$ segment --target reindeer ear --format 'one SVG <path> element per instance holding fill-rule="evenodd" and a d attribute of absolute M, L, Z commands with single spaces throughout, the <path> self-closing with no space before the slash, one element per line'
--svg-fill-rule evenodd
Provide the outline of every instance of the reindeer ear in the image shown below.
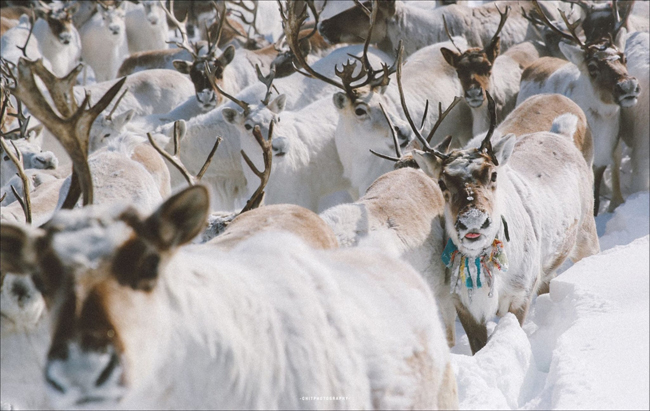
<path fill-rule="evenodd" d="M 427 175 L 436 180 L 438 180 L 440 176 L 442 168 L 442 161 L 432 153 L 427 152 L 419 150 L 414 150 L 412 153 L 413 157 L 419 166 Z"/>
<path fill-rule="evenodd" d="M 233 124 L 237 124 L 237 120 L 239 115 L 239 112 L 235 109 L 227 107 L 226 107 L 222 109 L 222 116 L 227 123 Z"/>
<path fill-rule="evenodd" d="M 506 164 L 514 150 L 516 141 L 516 136 L 512 133 L 503 137 L 497 142 L 493 145 L 493 152 L 498 162 L 499 166 L 502 166 Z"/>
<path fill-rule="evenodd" d="M 22 227 L 8 223 L 3 222 L 0 226 L 0 241 L 2 245 L 0 249 L 0 266 L 4 273 L 9 272 L 17 274 L 31 274 L 36 267 L 38 262 L 37 257 L 36 240 L 43 235 L 43 231 L 39 229 L 32 229 L 28 227 Z"/>
<path fill-rule="evenodd" d="M 233 45 L 229 45 L 231 46 L 228 46 L 217 60 L 220 64 L 224 67 L 231 63 L 235 55 L 235 48 Z"/>
<path fill-rule="evenodd" d="M 41 124 L 38 125 L 33 127 L 27 130 L 27 140 L 31 143 L 37 144 L 40 147 L 42 147 L 43 141 L 43 135 L 42 133 L 44 126 Z"/>
<path fill-rule="evenodd" d="M 447 63 L 453 67 L 456 67 L 457 62 L 459 57 L 460 57 L 460 54 L 452 50 L 443 47 L 440 50 L 444 58 L 447 62 Z"/>
<path fill-rule="evenodd" d="M 286 104 L 286 96 L 285 94 L 281 94 L 272 101 L 267 107 L 270 111 L 276 114 L 277 114 L 281 113 L 284 109 Z"/>
<path fill-rule="evenodd" d="M 448 152 L 452 139 L 452 135 L 448 135 L 435 147 L 434 148 L 438 151 L 444 154 Z"/>
<path fill-rule="evenodd" d="M 80 3 L 73 3 L 68 6 L 66 11 L 68 15 L 72 17 L 78 11 L 80 7 Z"/>
<path fill-rule="evenodd" d="M 348 104 L 350 101 L 348 97 L 345 93 L 341 92 L 338 92 L 333 95 L 333 102 L 336 107 L 340 110 L 344 109 Z"/>
<path fill-rule="evenodd" d="M 490 63 L 494 63 L 495 59 L 499 56 L 500 52 L 500 37 L 497 37 L 494 43 L 489 44 L 485 49 L 485 52 L 487 56 Z"/>
<path fill-rule="evenodd" d="M 579 67 L 584 66 L 584 52 L 579 46 L 575 46 L 561 41 L 559 44 L 559 48 L 567 59 L 572 63 Z"/>
<path fill-rule="evenodd" d="M 153 215 L 146 219 L 141 230 L 150 239 L 156 244 L 160 251 L 164 251 L 176 248 L 190 241 L 205 229 L 210 209 L 208 189 L 200 184 L 185 189 L 166 200 Z"/>
<path fill-rule="evenodd" d="M 135 114 L 135 110 L 131 109 L 123 113 L 116 116 L 115 117 L 113 121 L 115 125 L 116 125 L 120 128 L 121 128 L 132 120 Z"/>
<path fill-rule="evenodd" d="M 183 74 L 188 74 L 190 73 L 191 65 L 190 63 L 184 60 L 174 60 L 173 63 L 174 68 L 179 72 Z"/>

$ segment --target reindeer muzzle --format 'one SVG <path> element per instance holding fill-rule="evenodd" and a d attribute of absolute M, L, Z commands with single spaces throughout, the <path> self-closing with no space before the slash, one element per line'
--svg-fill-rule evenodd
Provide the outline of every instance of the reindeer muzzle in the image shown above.
<path fill-rule="evenodd" d="M 636 78 L 632 77 L 629 77 L 617 83 L 615 87 L 615 94 L 617 103 L 622 107 L 626 108 L 634 106 L 637 103 L 640 92 L 640 86 Z"/>
<path fill-rule="evenodd" d="M 465 93 L 465 99 L 467 103 L 470 107 L 475 108 L 479 107 L 483 104 L 484 100 L 483 91 L 481 87 L 469 88 Z"/>

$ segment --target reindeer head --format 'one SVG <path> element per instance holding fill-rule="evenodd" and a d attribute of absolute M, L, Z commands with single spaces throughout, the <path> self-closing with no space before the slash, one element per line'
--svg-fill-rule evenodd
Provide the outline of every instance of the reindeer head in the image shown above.
<path fill-rule="evenodd" d="M 63 5 L 58 4 L 48 5 L 42 2 L 36 10 L 36 15 L 46 21 L 54 37 L 58 39 L 63 45 L 69 45 L 74 39 L 76 30 L 73 25 L 72 16 L 75 14 L 79 7 L 78 3 Z"/>
<path fill-rule="evenodd" d="M 57 213 L 54 218 L 40 229 L 3 224 L 0 232 L 3 246 L 0 254 L 3 270 L 32 276 L 43 294 L 52 319 L 52 340 L 45 369 L 45 377 L 53 405 L 63 408 L 78 407 L 92 403 L 109 408 L 127 394 L 130 388 L 155 371 L 156 355 L 152 342 L 169 338 L 159 320 L 165 320 L 165 293 L 168 287 L 169 274 L 165 269 L 171 257 L 180 246 L 188 242 L 204 229 L 209 209 L 208 190 L 202 186 L 193 186 L 171 197 L 151 216 L 143 218 L 131 207 L 90 207 Z M 148 318 L 138 318 L 134 312 L 149 312 Z"/>
<path fill-rule="evenodd" d="M 35 286 L 33 280 L 28 276 L 15 274 L 0 270 L 0 314 L 1 328 L 3 333 L 10 331 L 23 331 L 33 329 L 37 324 L 45 311 L 45 304 L 42 295 Z"/>
<path fill-rule="evenodd" d="M 125 24 L 125 13 L 121 2 L 116 2 L 116 4 L 108 6 L 100 1 L 97 5 L 97 9 L 102 19 L 102 26 L 106 29 L 109 34 L 109 38 L 115 37 L 115 38 L 126 35 Z"/>
<path fill-rule="evenodd" d="M 206 74 L 206 66 L 212 72 L 220 85 L 223 83 L 223 74 L 227 65 L 231 63 L 235 55 L 235 50 L 234 46 L 230 45 L 217 57 L 219 50 L 215 47 L 209 47 L 207 54 L 201 54 L 199 49 L 196 45 L 192 53 L 193 59 L 192 63 L 182 60 L 174 60 L 173 64 L 176 70 L 184 74 L 188 74 L 194 85 L 197 100 L 203 105 L 206 110 L 214 108 L 221 103 L 221 98 L 212 88 Z"/>
<path fill-rule="evenodd" d="M 34 136 L 33 131 L 28 138 L 23 138 L 11 141 L 17 149 L 22 153 L 24 169 L 56 169 L 58 165 L 58 160 L 54 153 L 47 151 L 42 151 L 38 138 Z M 4 149 L 0 148 L 0 159 L 2 178 L 2 186 L 13 176 L 17 173 L 17 169 Z"/>
<path fill-rule="evenodd" d="M 442 48 L 441 52 L 448 64 L 455 68 L 464 91 L 467 104 L 474 109 L 482 106 L 486 99 L 485 92 L 490 89 L 490 81 L 493 65 L 500 52 L 500 39 L 499 34 L 508 18 L 509 6 L 506 9 L 505 13 L 501 13 L 497 6 L 496 6 L 501 16 L 499 27 L 488 45 L 482 49 L 480 48 L 471 48 L 462 53 L 458 47 L 456 52 L 446 48 Z M 445 18 L 443 15 L 444 25 L 449 39 L 454 43 L 447 27 Z"/>
<path fill-rule="evenodd" d="M 331 43 L 335 44 L 342 43 L 361 43 L 365 41 L 371 24 L 368 19 L 369 12 L 373 6 L 372 2 L 368 1 L 340 13 L 328 19 L 322 21 L 319 27 L 319 31 L 324 38 Z M 380 42 L 387 36 L 387 21 L 393 17 L 396 11 L 395 4 L 395 0 L 382 0 L 378 2 L 377 19 L 370 40 L 373 44 Z"/>
<path fill-rule="evenodd" d="M 629 75 L 626 65 L 626 58 L 624 52 L 616 45 L 609 39 L 601 39 L 600 41 L 580 47 L 564 43 L 559 44 L 561 49 L 569 61 L 578 66 L 583 75 L 589 78 L 593 88 L 604 104 L 616 104 L 622 107 L 633 107 L 636 103 L 641 90 L 637 79 Z"/>
<path fill-rule="evenodd" d="M 583 42 L 576 33 L 576 29 L 581 25 L 579 21 L 573 23 L 569 22 L 564 12 L 559 12 L 570 33 L 564 32 L 548 20 L 537 0 L 534 0 L 534 4 L 540 17 L 547 26 L 570 43 L 560 43 L 560 49 L 567 58 L 580 69 L 581 73 L 589 78 L 593 89 L 598 95 L 604 104 L 617 104 L 623 107 L 630 107 L 636 104 L 640 91 L 640 87 L 636 78 L 629 76 L 626 65 L 626 59 L 623 52 L 625 44 L 626 30 L 621 30 L 626 20 L 617 20 L 613 30 L 605 36 L 592 41 L 587 37 L 587 42 Z M 618 12 L 614 13 L 618 18 Z"/>
<path fill-rule="evenodd" d="M 160 7 L 158 1 L 147 0 L 139 2 L 142 4 L 144 13 L 147 19 L 148 23 L 153 26 L 157 26 L 160 22 L 161 24 L 161 19 L 159 13 Z"/>

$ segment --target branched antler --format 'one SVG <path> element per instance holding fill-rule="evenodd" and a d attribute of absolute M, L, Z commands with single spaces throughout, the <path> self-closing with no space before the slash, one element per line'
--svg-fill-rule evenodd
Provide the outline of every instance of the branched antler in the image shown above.
<path fill-rule="evenodd" d="M 497 4 L 495 2 L 495 6 L 500 16 L 500 22 L 498 27 L 495 33 L 489 43 L 487 47 L 484 47 L 484 50 L 493 47 L 497 41 L 502 30 L 508 18 L 510 10 L 510 6 L 506 6 L 505 12 L 503 14 L 500 10 Z"/>
<path fill-rule="evenodd" d="M 29 110 L 59 141 L 65 149 L 73 162 L 73 173 L 71 186 L 63 208 L 73 208 L 82 192 L 83 194 L 83 205 L 92 204 L 93 198 L 92 180 L 88 160 L 89 133 L 93 122 L 110 103 L 117 94 L 127 78 L 117 81 L 94 106 L 90 107 L 90 96 L 87 92 L 84 101 L 78 106 L 74 98 L 73 87 L 77 76 L 82 68 L 81 63 L 64 78 L 57 78 L 43 66 L 42 60 L 32 61 L 20 58 L 17 68 L 17 80 L 12 92 Z M 35 76 L 39 76 L 48 91 L 56 109 L 52 108 L 36 83 Z"/>
<path fill-rule="evenodd" d="M 25 43 L 22 47 L 20 46 L 15 46 L 22 51 L 23 55 L 25 58 L 29 58 L 27 55 L 27 47 L 33 33 L 34 26 L 36 22 L 33 5 L 31 5 L 31 11 L 32 17 L 30 29 Z"/>
<path fill-rule="evenodd" d="M 496 125 L 496 112 L 495 103 L 489 92 L 486 91 L 486 94 L 488 102 L 488 111 L 490 118 L 490 123 L 488 131 L 485 137 L 480 146 L 479 151 L 484 153 L 490 156 L 491 160 L 495 166 L 498 166 L 498 161 L 493 151 L 491 142 L 491 138 L 494 132 Z"/>
<path fill-rule="evenodd" d="M 17 173 L 21 180 L 23 187 L 23 197 L 21 197 L 13 185 L 11 187 L 13 193 L 23 210 L 27 224 L 32 224 L 31 200 L 29 178 L 26 176 L 23 164 L 23 155 L 16 147 L 13 141 L 11 141 L 15 154 L 11 150 L 4 137 L 0 137 L 0 143 L 4 151 L 14 164 L 18 172 Z"/>
<path fill-rule="evenodd" d="M 159 0 L 159 5 L 164 11 L 168 18 L 176 27 L 179 31 L 181 36 L 181 42 L 167 41 L 168 44 L 173 44 L 180 48 L 185 50 L 189 52 L 193 59 L 196 59 L 198 56 L 198 51 L 193 48 L 189 42 L 187 33 L 187 29 L 186 25 L 189 17 L 189 13 L 187 14 L 182 22 L 177 19 L 173 12 L 174 8 L 174 0 L 170 0 L 170 9 L 167 9 L 162 0 Z"/>
<path fill-rule="evenodd" d="M 274 64 L 272 64 L 268 75 L 266 77 L 262 74 L 258 64 L 255 65 L 258 80 L 261 82 L 267 87 L 267 90 L 264 99 L 260 102 L 265 106 L 269 105 L 269 101 L 273 84 L 272 84 L 275 77 L 276 72 Z"/>
<path fill-rule="evenodd" d="M 128 92 L 128 88 L 126 88 L 117 100 L 113 107 L 109 113 L 106 117 L 107 120 L 111 121 L 114 113 L 123 98 L 127 93 Z"/>
<path fill-rule="evenodd" d="M 449 30 L 448 25 L 446 21 L 446 18 L 443 14 L 443 23 L 445 30 L 447 36 L 454 47 L 455 47 L 459 54 L 461 54 L 463 53 L 460 48 L 456 45 Z"/>
<path fill-rule="evenodd" d="M 250 111 L 250 106 L 247 102 L 242 101 L 227 93 L 222 89 L 219 86 L 216 81 L 215 74 L 211 69 L 209 64 L 205 64 L 205 69 L 206 75 L 214 91 L 220 94 L 229 99 L 238 105 L 244 110 L 244 114 L 247 115 Z"/>
<path fill-rule="evenodd" d="M 150 143 L 159 154 L 179 170 L 190 186 L 198 184 L 207 170 L 219 146 L 222 141 L 222 137 L 217 137 L 214 145 L 198 174 L 194 176 L 188 171 L 179 156 L 181 143 L 180 144 L 181 137 L 185 134 L 185 130 L 181 130 L 181 122 L 177 120 L 174 124 L 173 140 L 174 148 L 173 155 L 168 153 L 156 143 L 150 132 L 146 134 Z"/>
<path fill-rule="evenodd" d="M 396 154 L 396 157 L 393 157 L 382 154 L 370 149 L 370 152 L 379 157 L 388 160 L 395 162 L 399 161 L 403 156 L 397 137 L 394 126 L 381 103 L 379 103 L 380 109 L 388 124 L 391 134 L 393 141 Z M 428 107 L 428 99 L 427 101 L 427 109 Z M 427 115 L 425 114 L 423 118 Z"/>
<path fill-rule="evenodd" d="M 560 29 L 551 22 L 545 14 L 541 6 L 537 0 L 533 0 L 533 4 L 537 13 L 545 25 L 550 28 L 553 32 L 570 41 L 579 45 L 580 47 L 585 48 L 585 44 L 579 37 L 576 33 L 576 29 L 580 26 L 580 20 L 578 20 L 574 23 L 570 23 L 564 11 L 560 10 L 560 13 L 568 29 L 571 34 L 567 34 L 567 33 Z"/>
<path fill-rule="evenodd" d="M 247 202 L 240 214 L 259 207 L 263 200 L 265 194 L 264 190 L 270 177 L 272 166 L 272 140 L 275 121 L 273 119 L 269 125 L 269 129 L 266 141 L 261 134 L 260 127 L 256 125 L 253 130 L 253 134 L 256 140 L 262 149 L 264 161 L 264 171 L 259 171 L 245 152 L 241 149 L 241 153 L 246 163 L 257 177 L 260 178 L 260 184 L 256 190 Z"/>

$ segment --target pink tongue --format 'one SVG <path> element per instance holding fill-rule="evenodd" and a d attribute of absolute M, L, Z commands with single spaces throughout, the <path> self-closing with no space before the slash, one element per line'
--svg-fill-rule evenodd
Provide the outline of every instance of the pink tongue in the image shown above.
<path fill-rule="evenodd" d="M 469 233 L 464 237 L 472 239 L 477 238 L 481 235 L 478 233 Z"/>

